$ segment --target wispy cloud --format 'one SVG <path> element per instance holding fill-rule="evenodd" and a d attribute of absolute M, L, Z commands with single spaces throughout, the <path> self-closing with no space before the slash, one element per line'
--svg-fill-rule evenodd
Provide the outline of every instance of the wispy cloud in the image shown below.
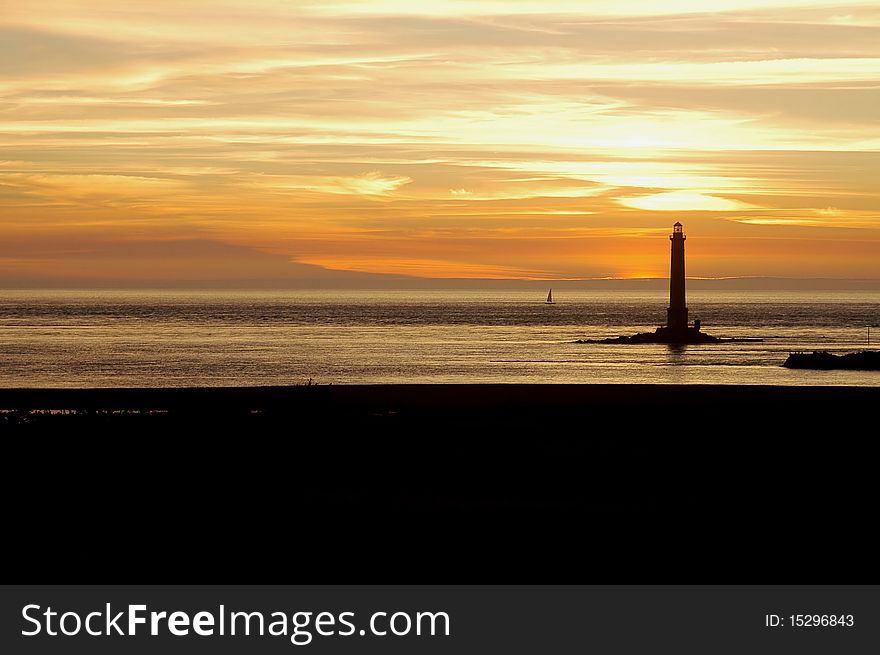
<path fill-rule="evenodd" d="M 741 211 L 745 209 L 758 209 L 755 206 L 736 200 L 690 191 L 673 191 L 658 194 L 630 197 L 622 197 L 617 199 L 622 205 L 633 208 L 654 211 L 713 211 L 720 212 Z"/>
<path fill-rule="evenodd" d="M 302 190 L 318 193 L 369 196 L 387 196 L 404 185 L 413 182 L 411 178 L 404 176 L 383 176 L 379 171 L 373 171 L 354 176 L 261 175 L 252 182 L 256 187 L 276 191 Z"/>

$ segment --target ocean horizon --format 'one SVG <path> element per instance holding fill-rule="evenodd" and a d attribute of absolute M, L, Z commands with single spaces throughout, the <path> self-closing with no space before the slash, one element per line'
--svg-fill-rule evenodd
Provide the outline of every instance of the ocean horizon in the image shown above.
<path fill-rule="evenodd" d="M 665 289 L 554 289 L 554 305 L 545 304 L 546 289 L 298 290 L 9 290 L 0 292 L 0 387 L 24 388 L 246 386 L 308 384 L 477 383 L 729 384 L 871 386 L 880 384 L 880 371 L 792 371 L 781 366 L 789 352 L 820 350 L 842 353 L 866 349 L 869 326 L 879 324 L 880 291 L 692 290 L 687 297 L 691 319 L 700 319 L 705 331 L 716 336 L 759 339 L 763 342 L 677 346 L 575 343 L 580 339 L 598 339 L 651 330 L 664 322 L 668 296 Z"/>

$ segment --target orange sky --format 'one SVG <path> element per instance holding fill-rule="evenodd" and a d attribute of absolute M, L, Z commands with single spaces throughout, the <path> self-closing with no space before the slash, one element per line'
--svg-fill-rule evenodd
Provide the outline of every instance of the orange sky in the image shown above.
<path fill-rule="evenodd" d="M 625 2 L 510 0 L 341 0 L 89 1 L 3 0 L 0 93 L 0 286 L 51 284 L 243 282 L 339 280 L 370 285 L 382 282 L 375 274 L 439 277 L 551 279 L 665 276 L 670 225 L 680 219 L 688 231 L 688 274 L 697 277 L 762 276 L 880 279 L 880 9 L 875 0 L 812 3 L 807 0 L 629 0 Z"/>

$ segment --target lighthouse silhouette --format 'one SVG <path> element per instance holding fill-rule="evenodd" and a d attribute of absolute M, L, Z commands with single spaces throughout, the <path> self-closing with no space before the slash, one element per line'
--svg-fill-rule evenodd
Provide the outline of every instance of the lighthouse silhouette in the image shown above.
<path fill-rule="evenodd" d="M 691 344 L 708 343 L 718 343 L 720 339 L 702 332 L 700 320 L 695 320 L 691 327 L 688 322 L 688 310 L 686 302 L 685 251 L 685 242 L 686 238 L 682 224 L 677 221 L 673 226 L 673 231 L 669 238 L 671 245 L 670 274 L 669 287 L 670 291 L 666 325 L 656 329 L 654 333 L 640 334 L 630 338 L 629 342 L 644 343 Z"/>
<path fill-rule="evenodd" d="M 749 338 L 719 338 L 701 331 L 701 320 L 694 320 L 693 326 L 689 326 L 685 287 L 685 242 L 686 238 L 681 222 L 676 222 L 673 226 L 673 231 L 669 238 L 671 243 L 670 278 L 670 297 L 666 325 L 657 327 L 654 332 L 596 340 L 584 339 L 577 343 L 651 344 L 668 344 L 672 345 L 701 344 L 738 341 L 759 341 L 763 339 Z"/>
<path fill-rule="evenodd" d="M 676 344 L 717 343 L 720 339 L 702 332 L 700 320 L 695 320 L 693 326 L 688 325 L 688 309 L 686 304 L 685 277 L 685 242 L 686 238 L 681 222 L 676 222 L 673 227 L 673 231 L 669 238 L 671 243 L 670 278 L 670 298 L 667 310 L 667 320 L 665 326 L 657 328 L 654 333 L 637 335 L 631 338 L 633 342 L 655 342 Z"/>
<path fill-rule="evenodd" d="M 686 237 L 683 231 L 683 227 L 680 222 L 676 222 L 673 227 L 673 232 L 670 236 L 671 246 L 670 289 L 670 300 L 667 312 L 667 328 L 671 331 L 679 331 L 686 330 L 688 326 L 688 312 L 685 295 L 685 261 L 684 246 Z"/>
<path fill-rule="evenodd" d="M 673 226 L 673 231 L 669 238 L 671 243 L 670 278 L 670 297 L 666 325 L 657 327 L 654 332 L 596 340 L 586 339 L 577 341 L 580 343 L 647 344 L 668 344 L 672 345 L 703 344 L 726 342 L 761 342 L 761 338 L 719 338 L 701 331 L 701 321 L 696 319 L 691 327 L 688 323 L 688 309 L 686 304 L 685 279 L 685 242 L 686 238 L 681 222 L 676 222 Z"/>

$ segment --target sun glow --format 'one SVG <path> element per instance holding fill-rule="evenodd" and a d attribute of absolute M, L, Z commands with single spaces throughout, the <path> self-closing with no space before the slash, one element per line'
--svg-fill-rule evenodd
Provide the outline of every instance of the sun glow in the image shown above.
<path fill-rule="evenodd" d="M 718 211 L 725 212 L 756 208 L 755 206 L 739 201 L 713 196 L 698 192 L 681 190 L 646 196 L 617 198 L 619 202 L 625 206 L 640 209 L 655 211 Z"/>

